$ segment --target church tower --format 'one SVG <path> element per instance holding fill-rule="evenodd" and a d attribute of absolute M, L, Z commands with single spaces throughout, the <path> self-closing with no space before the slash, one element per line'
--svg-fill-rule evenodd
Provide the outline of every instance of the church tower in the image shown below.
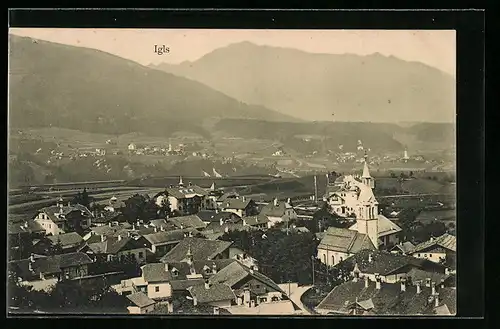
<path fill-rule="evenodd" d="M 368 165 L 368 157 L 365 151 L 364 160 L 364 166 L 362 176 L 362 183 L 368 186 L 372 189 L 374 188 L 374 180 L 370 173 Z"/>
<path fill-rule="evenodd" d="M 373 196 L 372 198 L 365 200 L 359 204 L 356 222 L 357 222 L 356 227 L 358 232 L 367 235 L 377 249 L 379 248 L 378 237 L 378 203 Z M 373 194 L 370 188 L 366 187 L 365 189 L 370 191 L 365 192 L 368 196 L 371 192 L 372 197 Z"/>

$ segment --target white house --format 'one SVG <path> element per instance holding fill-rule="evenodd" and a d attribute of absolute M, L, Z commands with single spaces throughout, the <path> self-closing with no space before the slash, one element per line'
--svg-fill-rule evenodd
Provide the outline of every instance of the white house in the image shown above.
<path fill-rule="evenodd" d="M 93 215 L 85 206 L 78 204 L 73 204 L 69 203 L 65 206 L 61 198 L 55 206 L 47 207 L 40 210 L 38 212 L 34 219 L 37 222 L 43 227 L 48 235 L 55 235 L 70 232 L 75 229 L 74 225 L 79 225 L 83 230 L 90 226 Z"/>
<path fill-rule="evenodd" d="M 272 203 L 270 203 L 264 206 L 259 214 L 267 216 L 272 226 L 277 223 L 291 221 L 289 220 L 294 220 L 298 218 L 298 216 L 291 204 L 290 199 L 286 202 L 280 202 L 275 198 Z"/>

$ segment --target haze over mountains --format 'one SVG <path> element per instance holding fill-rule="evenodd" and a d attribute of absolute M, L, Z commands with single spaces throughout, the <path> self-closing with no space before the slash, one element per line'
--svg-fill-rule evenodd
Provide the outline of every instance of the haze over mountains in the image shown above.
<path fill-rule="evenodd" d="M 183 130 L 194 131 L 204 134 L 200 126 L 203 120 L 214 117 L 225 118 L 245 118 L 287 121 L 296 121 L 296 119 L 260 106 L 246 104 L 225 95 L 198 82 L 149 68 L 136 63 L 98 50 L 76 47 L 10 35 L 9 99 L 10 125 L 14 127 L 33 127 L 56 126 L 87 131 L 122 134 L 137 131 L 155 134 L 165 134 L 173 130 Z"/>
<path fill-rule="evenodd" d="M 421 63 L 404 61 L 392 56 L 388 57 L 378 54 L 363 56 L 351 54 L 336 55 L 307 53 L 299 50 L 256 45 L 248 42 L 242 42 L 218 49 L 193 62 L 184 62 L 178 65 L 164 63 L 150 66 L 158 69 L 201 82 L 232 97 L 248 103 L 261 105 L 283 113 L 306 120 L 393 122 L 454 122 L 455 114 L 455 80 L 451 75 Z"/>

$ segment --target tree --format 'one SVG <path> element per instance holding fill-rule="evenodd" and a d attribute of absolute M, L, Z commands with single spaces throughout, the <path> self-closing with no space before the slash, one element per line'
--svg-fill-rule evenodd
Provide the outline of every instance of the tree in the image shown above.
<path fill-rule="evenodd" d="M 87 191 L 85 187 L 82 192 L 78 192 L 76 196 L 73 198 L 72 202 L 75 204 L 79 204 L 84 206 L 88 208 L 90 207 L 90 203 L 93 201 L 91 197 L 89 196 Z"/>
<path fill-rule="evenodd" d="M 410 171 L 409 176 L 410 177 L 414 177 L 414 175 L 413 171 Z"/>
<path fill-rule="evenodd" d="M 58 238 L 56 244 L 53 245 L 51 244 L 48 251 L 49 255 L 58 255 L 64 253 L 63 246 L 59 237 Z"/>

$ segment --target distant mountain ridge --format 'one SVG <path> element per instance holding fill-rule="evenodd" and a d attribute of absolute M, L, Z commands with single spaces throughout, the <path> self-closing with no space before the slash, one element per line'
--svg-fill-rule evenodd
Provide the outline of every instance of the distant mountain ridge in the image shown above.
<path fill-rule="evenodd" d="M 182 130 L 206 134 L 200 123 L 209 118 L 237 118 L 288 121 L 297 121 L 297 119 L 261 106 L 250 105 L 234 99 L 199 82 L 149 68 L 128 60 L 98 50 L 76 47 L 23 37 L 10 35 L 9 80 L 9 124 L 14 127 L 36 127 L 53 126 L 95 132 L 121 134 L 137 131 L 163 135 Z"/>
<path fill-rule="evenodd" d="M 256 45 L 249 42 L 241 42 L 217 49 L 193 62 L 187 61 L 177 65 L 164 63 L 149 66 L 160 70 L 199 81 L 234 98 L 253 104 L 258 104 L 286 114 L 306 120 L 394 122 L 406 121 L 425 122 L 454 122 L 455 114 L 455 81 L 452 76 L 437 69 L 418 62 L 408 62 L 392 56 L 387 57 L 377 53 L 372 55 L 364 56 L 349 54 L 324 54 L 308 53 L 300 50 Z"/>

